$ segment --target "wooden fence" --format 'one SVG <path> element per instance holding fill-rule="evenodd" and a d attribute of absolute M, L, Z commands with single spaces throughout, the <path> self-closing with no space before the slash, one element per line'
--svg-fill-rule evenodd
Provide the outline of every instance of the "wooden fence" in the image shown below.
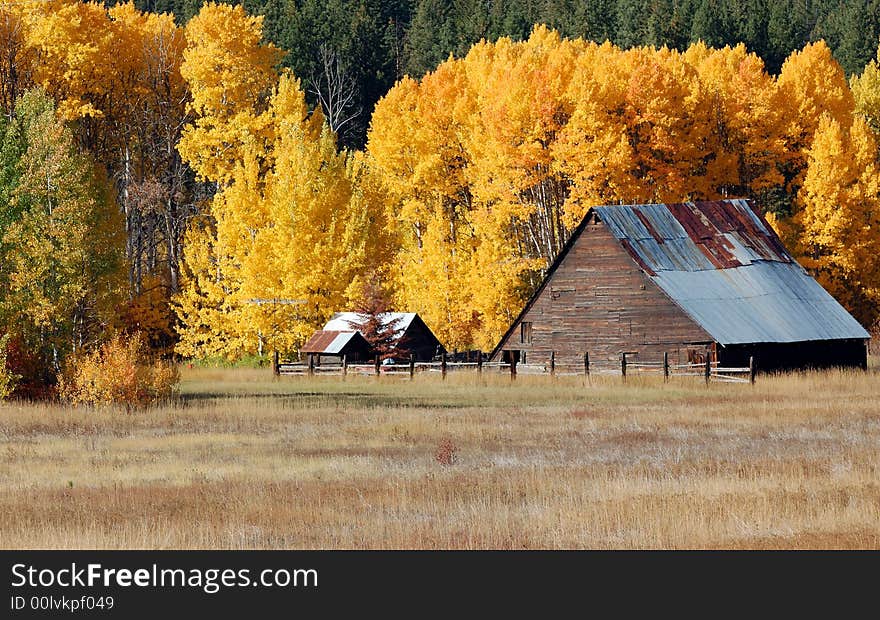
<path fill-rule="evenodd" d="M 628 353 L 621 353 L 619 368 L 601 367 L 591 367 L 589 353 L 584 353 L 582 365 L 557 365 L 555 353 L 551 352 L 549 362 L 545 364 L 528 364 L 516 362 L 485 362 L 480 355 L 475 362 L 451 362 L 444 354 L 438 361 L 418 362 L 411 358 L 408 363 L 382 364 L 378 357 L 370 363 L 349 363 L 343 355 L 340 363 L 316 364 L 313 357 L 305 362 L 278 363 L 274 368 L 277 375 L 334 375 L 338 376 L 357 375 L 392 376 L 414 378 L 416 374 L 436 373 L 444 380 L 449 373 L 471 372 L 478 373 L 489 372 L 509 374 L 514 381 L 518 374 L 560 376 L 620 376 L 624 382 L 631 376 L 650 375 L 662 376 L 666 382 L 671 377 L 700 377 L 707 383 L 714 382 L 755 384 L 756 374 L 755 358 L 750 358 L 748 367 L 722 367 L 708 357 L 704 363 L 673 364 L 669 362 L 668 354 L 664 354 L 662 361 L 653 362 L 631 361 Z"/>

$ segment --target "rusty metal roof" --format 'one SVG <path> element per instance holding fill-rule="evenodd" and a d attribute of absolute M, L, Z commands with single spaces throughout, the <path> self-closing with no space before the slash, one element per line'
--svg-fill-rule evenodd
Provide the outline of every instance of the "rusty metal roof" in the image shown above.
<path fill-rule="evenodd" d="M 792 258 L 770 226 L 747 200 L 725 200 L 721 201 L 657 205 L 602 206 L 592 209 L 647 275 L 678 305 L 721 345 L 733 344 L 869 338 L 865 329 Z"/>
<path fill-rule="evenodd" d="M 307 353 L 334 355 L 340 355 L 350 343 L 358 344 L 362 344 L 369 348 L 368 343 L 358 331 L 321 330 L 314 333 L 302 348 L 302 352 Z M 364 343 L 357 343 L 360 339 Z"/>

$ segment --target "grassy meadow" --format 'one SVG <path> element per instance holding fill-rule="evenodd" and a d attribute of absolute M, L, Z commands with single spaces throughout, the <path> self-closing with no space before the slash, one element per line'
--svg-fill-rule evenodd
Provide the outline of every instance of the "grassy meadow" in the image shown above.
<path fill-rule="evenodd" d="M 757 385 L 705 384 L 697 378 L 674 378 L 668 385 L 654 377 L 596 377 L 586 386 L 582 378 L 520 376 L 513 385 L 505 375 L 451 374 L 445 383 L 432 375 L 409 380 L 389 377 L 273 378 L 269 370 L 186 368 L 177 402 L 138 413 L 47 404 L 0 402 L 0 548 L 880 548 L 880 373 L 835 371 L 759 378 Z"/>

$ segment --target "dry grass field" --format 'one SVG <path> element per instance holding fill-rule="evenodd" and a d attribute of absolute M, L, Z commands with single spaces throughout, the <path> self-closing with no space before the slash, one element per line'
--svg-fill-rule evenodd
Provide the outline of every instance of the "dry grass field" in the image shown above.
<path fill-rule="evenodd" d="M 597 378 L 587 387 L 580 378 L 519 377 L 513 386 L 505 376 L 451 375 L 444 384 L 434 377 L 419 377 L 413 382 L 391 378 L 272 378 L 268 370 L 186 370 L 178 403 L 139 413 L 20 403 L 0 403 L 0 548 L 880 548 L 880 372 L 833 372 L 759 378 L 757 385 L 704 384 L 698 379 L 678 378 L 666 385 L 656 378 Z"/>

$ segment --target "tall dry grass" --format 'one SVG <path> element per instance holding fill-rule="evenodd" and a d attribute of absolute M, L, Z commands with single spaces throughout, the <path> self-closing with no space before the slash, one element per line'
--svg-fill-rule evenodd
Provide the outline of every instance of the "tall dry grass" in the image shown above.
<path fill-rule="evenodd" d="M 839 371 L 759 378 L 757 385 L 704 385 L 697 379 L 677 379 L 667 385 L 654 377 L 594 378 L 589 386 L 580 378 L 519 377 L 513 385 L 504 375 L 450 375 L 447 381 L 421 376 L 413 382 L 395 378 L 272 378 L 268 371 L 193 369 L 185 372 L 180 403 L 133 414 L 110 408 L 89 409 L 40 404 L 0 403 L 0 548 L 699 548 L 880 547 L 880 374 Z"/>

